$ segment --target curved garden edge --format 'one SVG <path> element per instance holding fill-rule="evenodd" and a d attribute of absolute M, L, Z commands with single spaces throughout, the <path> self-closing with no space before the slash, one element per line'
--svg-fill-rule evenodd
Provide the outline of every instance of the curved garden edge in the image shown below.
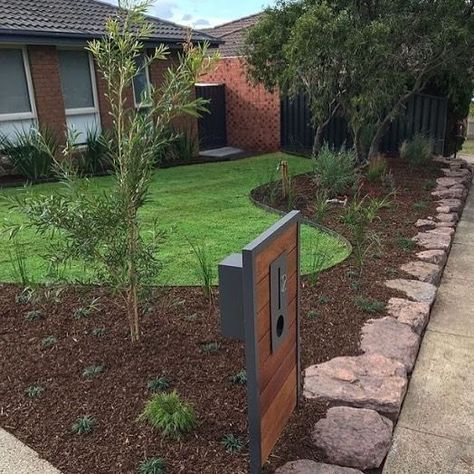
<path fill-rule="evenodd" d="M 349 240 L 337 232 L 329 228 L 317 223 L 310 219 L 306 218 L 302 215 L 301 220 L 303 224 L 318 230 L 335 238 L 342 242 L 345 247 L 347 251 L 347 255 L 342 259 L 333 265 L 331 266 L 336 266 L 344 261 L 349 258 L 352 253 L 353 248 Z M 253 193 L 259 188 L 268 184 L 270 184 L 266 183 L 251 190 L 249 198 L 253 205 L 266 211 L 272 213 L 282 216 L 286 215 L 286 212 L 272 207 L 265 204 L 259 201 L 253 197 Z"/>
<path fill-rule="evenodd" d="M 361 330 L 360 348 L 363 355 L 347 357 L 337 357 L 321 364 L 308 367 L 305 371 L 304 395 L 306 399 L 329 403 L 330 407 L 325 417 L 315 424 L 312 436 L 313 445 L 323 453 L 323 458 L 330 466 L 306 459 L 290 462 L 276 470 L 277 474 L 302 473 L 309 467 L 318 473 L 330 468 L 333 473 L 359 473 L 368 469 L 380 469 L 390 448 L 393 433 L 407 389 L 410 375 L 414 367 L 423 338 L 454 237 L 456 226 L 463 211 L 472 181 L 474 169 L 463 160 L 440 159 L 448 168 L 441 169 L 445 176 L 436 180 L 437 186 L 430 194 L 437 204 L 435 218 L 420 219 L 416 225 L 420 232 L 412 239 L 421 248 L 414 261 L 401 267 L 409 277 L 384 281 L 384 285 L 405 294 L 405 298 L 391 298 L 387 306 L 387 314 L 384 318 L 369 320 Z"/>

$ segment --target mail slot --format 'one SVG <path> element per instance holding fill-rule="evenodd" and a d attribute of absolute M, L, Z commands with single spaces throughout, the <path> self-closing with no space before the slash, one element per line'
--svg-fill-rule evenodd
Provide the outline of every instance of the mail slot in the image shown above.
<path fill-rule="evenodd" d="M 287 294 L 288 282 L 287 267 L 288 255 L 286 251 L 270 264 L 270 286 L 271 324 L 271 346 L 272 352 L 275 352 L 284 340 L 288 332 L 288 301 Z"/>

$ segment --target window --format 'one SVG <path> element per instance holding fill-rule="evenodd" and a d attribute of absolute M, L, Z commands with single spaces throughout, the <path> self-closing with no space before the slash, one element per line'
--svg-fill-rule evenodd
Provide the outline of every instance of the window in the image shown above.
<path fill-rule="evenodd" d="M 133 80 L 133 88 L 135 104 L 136 107 L 142 107 L 147 105 L 146 102 L 147 96 L 150 91 L 150 83 L 148 67 L 143 67 L 145 62 L 145 57 L 146 56 L 142 55 L 136 58 L 136 62 L 137 66 L 140 70 L 135 76 Z"/>
<path fill-rule="evenodd" d="M 34 118 L 31 81 L 29 75 L 28 65 L 24 49 L 20 48 L 0 48 L 0 120 L 13 120 L 30 119 Z"/>
<path fill-rule="evenodd" d="M 86 109 L 82 112 L 87 113 L 95 109 L 95 104 L 91 69 L 90 58 L 88 52 L 83 50 L 58 50 L 59 58 L 60 72 L 62 89 L 66 112 L 69 111 L 75 111 L 79 112 L 82 109 Z"/>

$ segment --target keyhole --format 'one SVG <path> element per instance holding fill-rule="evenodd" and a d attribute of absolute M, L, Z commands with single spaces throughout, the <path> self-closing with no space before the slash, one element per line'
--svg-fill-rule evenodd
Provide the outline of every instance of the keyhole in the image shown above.
<path fill-rule="evenodd" d="M 282 334 L 284 329 L 284 325 L 285 323 L 283 315 L 280 315 L 277 322 L 277 323 L 276 331 L 278 339 Z"/>

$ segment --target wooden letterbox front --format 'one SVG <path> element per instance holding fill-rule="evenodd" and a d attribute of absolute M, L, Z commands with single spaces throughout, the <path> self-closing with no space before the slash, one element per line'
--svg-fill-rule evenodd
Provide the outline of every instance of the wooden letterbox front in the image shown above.
<path fill-rule="evenodd" d="M 292 212 L 285 217 L 243 250 L 244 311 L 246 356 L 248 383 L 249 428 L 250 434 L 251 474 L 260 473 L 262 466 L 268 458 L 298 402 L 300 386 L 298 297 L 300 249 L 299 240 L 299 212 Z"/>

